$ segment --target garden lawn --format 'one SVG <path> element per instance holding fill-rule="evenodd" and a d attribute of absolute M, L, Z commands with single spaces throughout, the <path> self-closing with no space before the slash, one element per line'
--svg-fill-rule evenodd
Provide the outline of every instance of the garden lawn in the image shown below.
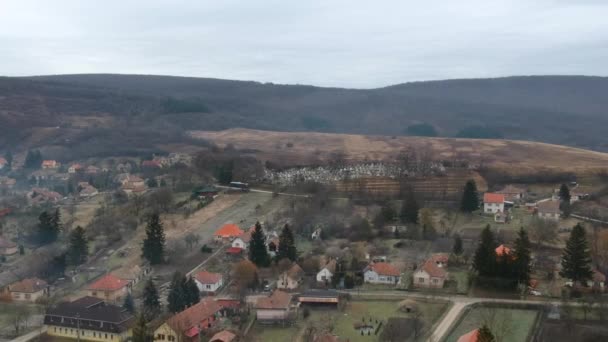
<path fill-rule="evenodd" d="M 368 321 L 372 318 L 374 327 L 378 327 L 374 320 L 382 320 L 385 325 L 389 317 L 413 317 L 412 314 L 399 311 L 398 306 L 400 300 L 390 301 L 372 301 L 358 300 L 350 302 L 345 312 L 337 312 L 335 316 L 336 320 L 335 323 L 334 332 L 343 339 L 347 339 L 351 342 L 368 341 L 377 341 L 381 331 L 377 335 L 367 336 L 361 336 L 359 331 L 355 330 L 353 326 L 357 322 L 361 322 L 363 317 Z M 424 330 L 428 330 L 437 319 L 442 315 L 448 304 L 444 302 L 429 302 L 417 301 L 419 310 L 423 314 L 422 318 L 425 323 Z"/>
<path fill-rule="evenodd" d="M 445 341 L 448 342 L 456 342 L 460 336 L 480 327 L 485 323 L 493 331 L 495 335 L 500 336 L 502 341 L 518 341 L 525 342 L 532 331 L 534 324 L 539 313 L 537 310 L 529 309 L 516 309 L 500 308 L 476 307 L 465 313 L 464 317 L 450 333 Z"/>

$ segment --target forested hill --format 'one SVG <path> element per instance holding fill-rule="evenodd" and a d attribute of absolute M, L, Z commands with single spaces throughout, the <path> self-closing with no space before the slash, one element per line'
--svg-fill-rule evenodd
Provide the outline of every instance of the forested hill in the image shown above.
<path fill-rule="evenodd" d="M 281 131 L 309 131 L 393 135 L 433 135 L 451 137 L 504 138 L 538 141 L 608 151 L 608 136 L 605 132 L 608 122 L 605 111 L 608 106 L 608 78 L 572 76 L 540 76 L 422 82 L 408 83 L 377 89 L 347 89 L 294 85 L 283 85 L 201 78 L 131 75 L 94 74 L 90 75 L 64 75 L 23 78 L 0 78 L 0 151 L 15 143 L 24 147 L 52 145 L 58 149 L 78 141 L 79 155 L 91 147 L 94 153 L 130 153 L 154 149 L 157 145 L 182 141 L 184 130 L 216 130 L 239 127 Z M 118 151 L 113 145 L 122 144 Z"/>

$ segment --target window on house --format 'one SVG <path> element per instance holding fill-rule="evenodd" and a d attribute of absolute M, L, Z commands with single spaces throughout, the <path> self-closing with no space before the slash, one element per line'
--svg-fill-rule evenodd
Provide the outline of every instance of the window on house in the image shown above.
<path fill-rule="evenodd" d="M 424 279 L 425 280 L 423 277 L 419 277 L 419 283 L 424 283 Z"/>
<path fill-rule="evenodd" d="M 434 278 L 436 279 L 433 279 L 433 283 L 436 283 L 434 284 L 438 283 L 438 279 Z"/>
<path fill-rule="evenodd" d="M 168 340 L 171 341 L 175 341 L 175 337 L 173 336 L 168 336 Z"/>
<path fill-rule="evenodd" d="M 211 289 L 211 285 L 206 285 L 207 290 L 208 289 Z"/>
<path fill-rule="evenodd" d="M 31 295 L 29 294 L 25 294 L 25 298 L 28 299 L 32 298 L 31 297 Z"/>

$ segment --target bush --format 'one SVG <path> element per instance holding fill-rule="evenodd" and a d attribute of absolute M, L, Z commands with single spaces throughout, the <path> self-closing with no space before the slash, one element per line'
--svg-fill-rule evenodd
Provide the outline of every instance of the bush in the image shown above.
<path fill-rule="evenodd" d="M 212 248 L 205 244 L 201 247 L 201 253 L 212 253 Z"/>
<path fill-rule="evenodd" d="M 311 313 L 309 308 L 308 307 L 304 307 L 303 312 L 302 310 L 303 318 L 306 319 L 310 316 Z"/>

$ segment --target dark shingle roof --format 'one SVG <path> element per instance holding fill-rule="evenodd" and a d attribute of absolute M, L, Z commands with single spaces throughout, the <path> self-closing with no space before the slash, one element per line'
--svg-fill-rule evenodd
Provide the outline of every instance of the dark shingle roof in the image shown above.
<path fill-rule="evenodd" d="M 44 324 L 74 328 L 79 326 L 83 329 L 93 330 L 114 333 L 120 333 L 128 330 L 134 321 L 134 317 L 123 308 L 115 305 L 108 304 L 97 298 L 86 296 L 72 302 L 65 302 L 48 309 L 44 319 Z M 77 319 L 80 321 L 78 324 Z"/>

